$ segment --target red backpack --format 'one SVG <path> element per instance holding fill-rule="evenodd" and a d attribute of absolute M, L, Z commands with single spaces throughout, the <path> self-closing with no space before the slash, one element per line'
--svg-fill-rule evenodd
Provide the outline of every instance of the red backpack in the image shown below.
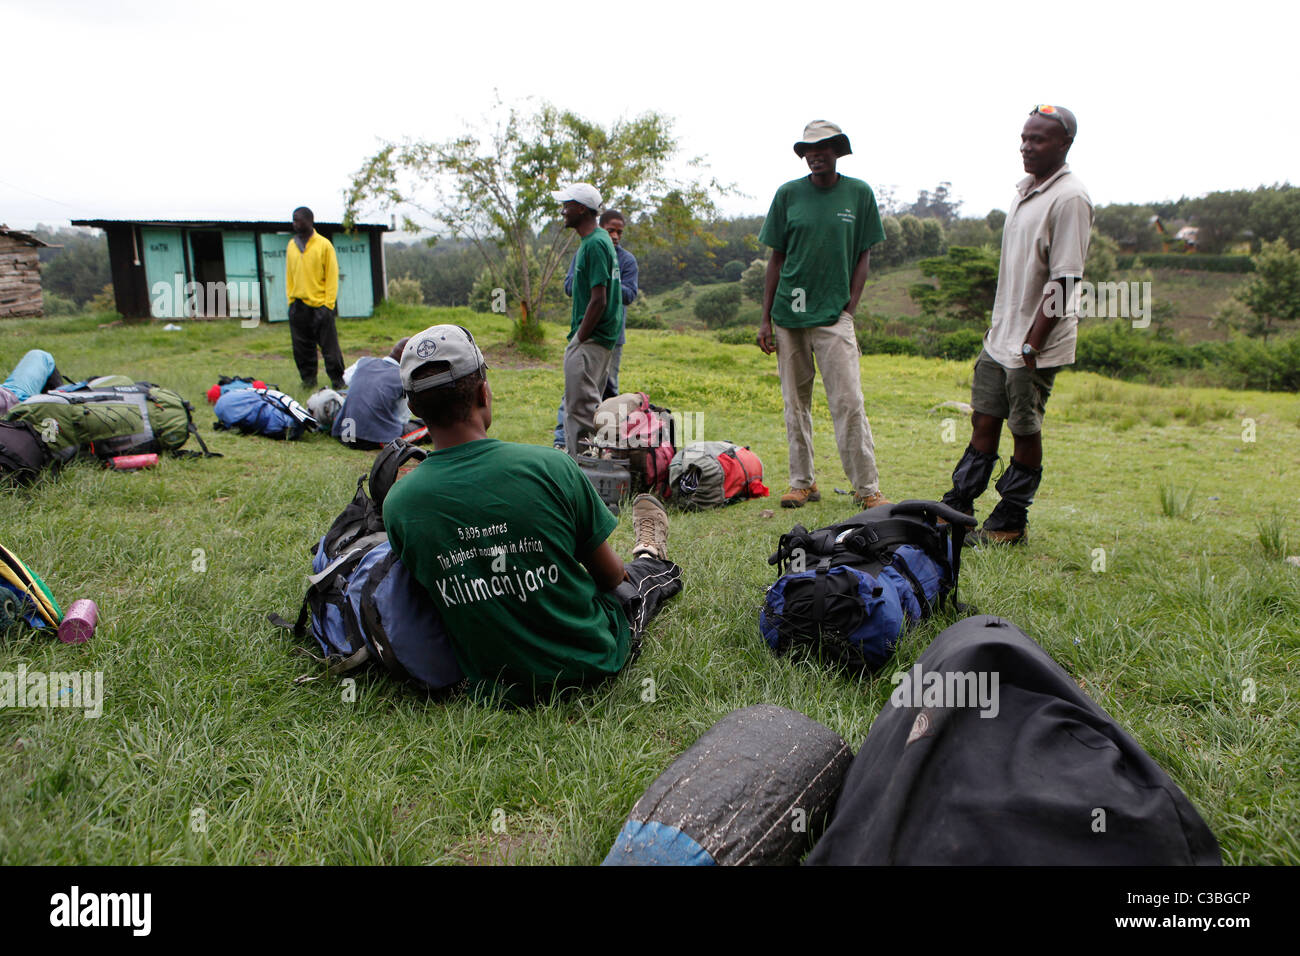
<path fill-rule="evenodd" d="M 645 393 L 626 393 L 606 400 L 599 405 L 594 418 L 597 447 L 613 452 L 613 457 L 627 459 L 635 491 L 650 491 L 664 498 L 670 496 L 669 467 L 675 452 L 675 422 L 669 409 L 652 404 Z"/>

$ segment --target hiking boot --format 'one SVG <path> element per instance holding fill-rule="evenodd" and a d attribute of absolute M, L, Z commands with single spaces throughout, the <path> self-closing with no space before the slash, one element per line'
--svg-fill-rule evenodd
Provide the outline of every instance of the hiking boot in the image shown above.
<path fill-rule="evenodd" d="M 817 502 L 822 499 L 815 482 L 808 488 L 797 488 L 791 487 L 780 499 L 781 506 L 787 508 L 796 508 L 801 507 L 808 502 Z"/>
<path fill-rule="evenodd" d="M 647 555 L 667 561 L 668 516 L 663 504 L 652 494 L 640 494 L 633 500 L 633 522 L 635 538 L 633 553 L 634 558 Z"/>
<path fill-rule="evenodd" d="M 974 548 L 1017 545 L 1025 542 L 1027 535 L 1027 529 L 1009 530 L 989 530 L 982 528 L 970 532 L 966 536 L 962 545 Z"/>
<path fill-rule="evenodd" d="M 855 505 L 864 510 L 882 505 L 887 505 L 892 503 L 878 490 L 875 492 L 861 496 L 855 495 L 854 498 Z"/>

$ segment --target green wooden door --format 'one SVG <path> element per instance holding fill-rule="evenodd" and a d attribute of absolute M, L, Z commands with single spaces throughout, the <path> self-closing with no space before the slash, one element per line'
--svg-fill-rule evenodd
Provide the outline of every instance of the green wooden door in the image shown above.
<path fill-rule="evenodd" d="M 262 284 L 267 310 L 266 319 L 271 322 L 288 321 L 288 305 L 285 286 L 287 244 L 291 239 L 291 233 L 264 233 L 259 235 L 261 264 Z"/>
<path fill-rule="evenodd" d="M 339 289 L 337 306 L 338 314 L 345 317 L 369 317 L 373 311 L 373 290 L 370 255 L 370 234 L 359 232 L 351 235 L 343 233 L 334 234 L 333 241 L 339 268 Z"/>
<path fill-rule="evenodd" d="M 143 227 L 141 233 L 146 279 L 149 291 L 151 315 L 156 318 L 179 318 L 184 316 L 185 292 L 184 288 L 186 280 L 185 251 L 181 230 Z"/>
<path fill-rule="evenodd" d="M 223 232 L 222 238 L 227 288 L 227 314 L 232 317 L 252 318 L 261 316 L 261 298 L 258 269 L 258 257 L 255 234 L 250 232 Z"/>

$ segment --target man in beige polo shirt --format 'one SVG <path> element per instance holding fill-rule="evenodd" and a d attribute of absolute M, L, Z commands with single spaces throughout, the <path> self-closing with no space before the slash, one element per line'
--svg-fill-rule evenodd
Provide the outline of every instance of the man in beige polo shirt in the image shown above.
<path fill-rule="evenodd" d="M 998 283 L 991 323 L 974 370 L 972 386 L 972 438 L 952 476 L 953 486 L 941 500 L 966 514 L 974 514 L 974 501 L 987 487 L 995 462 L 1004 420 L 1014 440 L 1011 462 L 996 485 L 1001 499 L 979 531 L 967 537 L 967 544 L 1019 544 L 1026 538 L 1027 513 L 1042 477 L 1041 429 L 1044 410 L 1058 369 L 1075 361 L 1079 291 L 1094 213 L 1086 189 L 1065 162 L 1078 127 L 1074 115 L 1062 106 L 1041 105 L 1032 110 L 1021 134 L 1021 153 L 1026 176 L 1017 185 L 1004 227 Z"/>

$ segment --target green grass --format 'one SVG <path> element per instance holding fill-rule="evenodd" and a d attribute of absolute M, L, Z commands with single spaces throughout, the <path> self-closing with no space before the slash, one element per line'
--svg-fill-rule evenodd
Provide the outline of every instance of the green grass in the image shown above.
<path fill-rule="evenodd" d="M 293 444 L 214 433 L 203 393 L 221 374 L 255 374 L 297 392 L 287 327 L 187 322 L 179 333 L 149 324 L 100 329 L 96 317 L 0 322 L 0 369 L 34 345 L 49 349 L 71 375 L 119 372 L 174 387 L 197 405 L 199 426 L 220 460 L 164 460 L 152 471 L 114 474 L 83 463 L 32 489 L 0 492 L 4 542 L 43 576 L 64 606 L 84 595 L 99 602 L 102 622 L 90 644 L 69 648 L 38 632 L 11 632 L 0 641 L 0 670 L 102 670 L 105 714 L 95 721 L 65 709 L 0 709 L 0 863 L 599 863 L 643 788 L 719 717 L 762 701 L 806 712 L 858 747 L 891 690 L 889 672 L 908 667 L 950 618 L 929 621 L 906 635 L 885 674 L 859 679 L 770 655 L 757 635 L 756 612 L 772 576 L 765 559 L 793 523 L 823 526 L 851 512 L 822 393 L 815 392 L 816 457 L 823 500 L 793 514 L 769 500 L 672 518 L 670 547 L 683 568 L 685 589 L 652 626 L 642 659 L 605 688 L 518 713 L 458 700 L 441 704 L 372 671 L 350 688 L 329 677 L 295 687 L 295 676 L 319 672 L 264 615 L 297 611 L 313 544 L 348 499 L 371 458 L 317 435 Z M 1300 573 L 1261 548 L 1259 516 L 1295 514 L 1300 476 L 1300 419 L 1293 396 L 1207 389 L 1157 389 L 1064 370 L 1048 405 L 1044 470 L 1027 548 L 972 555 L 963 563 L 963 598 L 1024 628 L 1155 757 L 1200 809 L 1232 863 L 1300 863 L 1300 767 L 1295 740 L 1300 694 Z M 762 457 L 774 494 L 786 486 L 786 450 L 775 361 L 750 345 L 721 345 L 709 334 L 629 331 L 622 381 L 679 412 L 702 412 L 704 436 L 746 442 Z M 861 362 L 885 492 L 894 498 L 940 496 L 965 441 L 944 442 L 942 401 L 969 401 L 969 363 L 870 355 Z M 385 353 L 396 338 L 439 320 L 466 323 L 486 348 L 496 402 L 493 433 L 502 439 L 547 444 L 562 383 L 559 327 L 533 355 L 508 346 L 508 318 L 405 306 L 339 325 L 346 356 Z M 1196 521 L 1170 521 L 1159 504 L 1159 487 L 1192 488 Z M 629 521 L 612 538 L 621 554 L 631 549 Z M 1254 441 L 1244 440 L 1241 418 L 1255 420 Z M 1105 549 L 1105 572 L 1094 572 L 1096 548 Z"/>

